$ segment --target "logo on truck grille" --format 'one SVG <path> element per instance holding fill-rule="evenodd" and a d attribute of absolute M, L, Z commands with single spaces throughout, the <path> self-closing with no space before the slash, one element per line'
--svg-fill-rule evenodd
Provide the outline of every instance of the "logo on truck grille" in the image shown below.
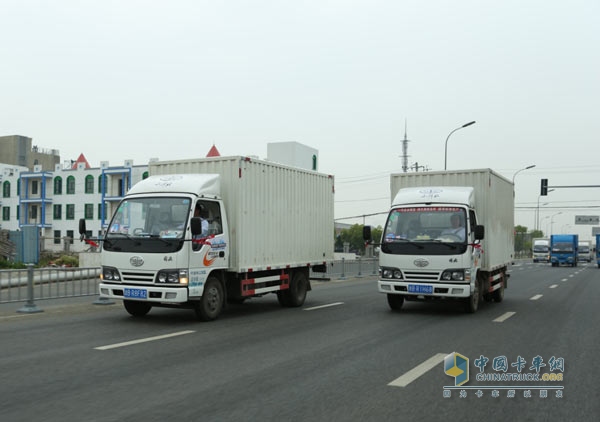
<path fill-rule="evenodd" d="M 143 265 L 144 263 L 144 261 L 142 257 L 138 256 L 134 256 L 130 258 L 130 264 L 135 267 L 139 267 Z"/>
<path fill-rule="evenodd" d="M 414 265 L 421 268 L 429 265 L 429 261 L 423 258 L 420 258 L 413 261 Z"/>

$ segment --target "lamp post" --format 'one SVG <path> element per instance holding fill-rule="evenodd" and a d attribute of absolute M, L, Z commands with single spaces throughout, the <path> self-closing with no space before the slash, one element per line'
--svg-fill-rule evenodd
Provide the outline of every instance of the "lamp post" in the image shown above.
<path fill-rule="evenodd" d="M 530 169 L 536 167 L 535 163 L 534 165 L 530 165 L 526 167 L 521 169 L 514 173 L 512 180 L 514 186 L 514 184 L 515 178 L 517 174 L 525 170 Z"/>
<path fill-rule="evenodd" d="M 562 214 L 562 212 L 559 212 L 551 216 L 550 223 L 550 235 L 554 234 L 553 233 L 553 218 L 557 215 Z"/>
<path fill-rule="evenodd" d="M 542 195 L 540 195 L 538 196 L 537 205 L 536 224 L 536 230 L 540 230 L 540 223 L 539 219 L 540 215 L 540 199 Z M 546 192 L 548 193 L 553 191 L 556 189 L 551 189 Z M 544 205 L 546 205 L 545 203 Z"/>
<path fill-rule="evenodd" d="M 447 168 L 447 147 L 448 141 L 451 135 L 458 130 L 469 126 L 476 123 L 476 121 L 472 121 L 470 122 L 465 124 L 451 131 L 448 135 L 445 142 L 445 155 L 444 170 L 448 169 Z"/>

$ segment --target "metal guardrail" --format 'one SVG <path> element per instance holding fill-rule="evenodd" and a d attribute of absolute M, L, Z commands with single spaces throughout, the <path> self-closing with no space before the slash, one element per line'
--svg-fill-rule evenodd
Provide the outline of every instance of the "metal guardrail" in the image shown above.
<path fill-rule="evenodd" d="M 17 302 L 50 299 L 96 295 L 98 290 L 100 267 L 86 268 L 35 268 L 31 264 L 25 269 L 13 270 L 0 270 L 0 303 Z"/>
<path fill-rule="evenodd" d="M 98 295 L 98 290 L 100 267 L 78 268 L 34 268 L 32 264 L 25 269 L 13 270 L 0 270 L 0 303 L 27 302 L 18 312 L 42 312 L 36 305 L 34 301 Z M 315 273 L 311 271 L 310 278 L 317 281 L 343 280 L 352 277 L 372 277 L 378 275 L 378 260 L 374 258 L 363 259 L 343 260 L 334 261 L 328 265 L 326 273 Z M 100 298 L 94 303 L 99 304 L 113 303 Z"/>

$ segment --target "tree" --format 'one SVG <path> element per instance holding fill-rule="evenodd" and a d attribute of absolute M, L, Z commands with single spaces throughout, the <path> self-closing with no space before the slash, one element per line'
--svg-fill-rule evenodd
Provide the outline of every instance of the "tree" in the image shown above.
<path fill-rule="evenodd" d="M 348 242 L 350 252 L 354 252 L 362 255 L 365 251 L 365 241 L 363 238 L 363 225 L 359 224 L 354 224 L 350 228 L 341 230 L 339 235 L 335 238 L 335 246 L 336 250 L 342 250 L 344 243 Z M 383 231 L 381 225 L 376 227 L 372 228 L 372 235 L 374 243 L 378 243 L 381 237 Z"/>

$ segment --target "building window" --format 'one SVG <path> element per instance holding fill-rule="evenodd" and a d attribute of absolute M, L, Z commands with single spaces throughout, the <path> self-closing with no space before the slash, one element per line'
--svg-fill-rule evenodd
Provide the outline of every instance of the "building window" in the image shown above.
<path fill-rule="evenodd" d="M 69 220 L 74 220 L 75 216 L 75 205 L 73 204 L 67 204 L 66 207 L 66 219 Z"/>
<path fill-rule="evenodd" d="M 86 194 L 90 194 L 93 193 L 94 187 L 94 178 L 92 175 L 88 175 L 85 179 L 85 192 Z"/>
<path fill-rule="evenodd" d="M 10 207 L 6 206 L 4 207 L 2 207 L 2 217 L 3 221 L 9 221 L 10 219 Z"/>
<path fill-rule="evenodd" d="M 102 193 L 106 193 L 107 188 L 106 186 L 107 180 L 107 176 L 104 174 L 103 174 L 98 177 L 98 193 Z M 104 192 L 103 191 L 103 180 L 104 182 Z"/>
<path fill-rule="evenodd" d="M 30 219 L 35 221 L 36 219 L 37 221 L 37 216 L 38 210 L 37 206 L 33 205 L 30 209 Z"/>
<path fill-rule="evenodd" d="M 74 231 L 72 230 L 67 230 L 66 232 L 66 236 L 68 240 L 68 241 L 71 245 L 73 243 L 74 235 Z"/>
<path fill-rule="evenodd" d="M 31 187 L 32 191 L 32 195 L 37 195 L 38 193 L 38 181 L 36 180 L 32 180 Z"/>
<path fill-rule="evenodd" d="M 98 204 L 97 211 L 97 216 L 98 220 L 101 220 L 102 218 L 102 204 L 100 204 L 102 203 Z"/>
<path fill-rule="evenodd" d="M 85 204 L 84 207 L 84 218 L 87 220 L 93 219 L 93 211 L 94 205 L 92 204 Z"/>
<path fill-rule="evenodd" d="M 61 231 L 59 230 L 54 230 L 53 241 L 54 244 L 60 244 L 61 242 Z"/>
<path fill-rule="evenodd" d="M 62 178 L 59 176 L 58 176 L 54 178 L 54 194 L 62 194 Z"/>
<path fill-rule="evenodd" d="M 68 179 L 67 180 L 66 193 L 69 194 L 75 194 L 75 178 L 74 176 L 70 176 L 66 178 Z"/>
<path fill-rule="evenodd" d="M 16 214 L 16 219 L 19 220 L 20 216 L 20 207 L 18 204 L 16 210 L 17 211 Z"/>
<path fill-rule="evenodd" d="M 5 198 L 9 198 L 10 196 L 10 183 L 9 181 L 5 181 L 3 184 L 3 197 Z"/>
<path fill-rule="evenodd" d="M 53 209 L 53 218 L 56 220 L 61 220 L 62 218 L 62 205 L 60 204 L 54 204 Z"/>
<path fill-rule="evenodd" d="M 17 183 L 17 196 L 21 196 L 20 195 L 21 179 L 19 179 Z"/>
<path fill-rule="evenodd" d="M 148 171 L 144 171 L 146 172 L 143 172 L 142 179 L 144 179 L 148 178 L 149 174 Z"/>

